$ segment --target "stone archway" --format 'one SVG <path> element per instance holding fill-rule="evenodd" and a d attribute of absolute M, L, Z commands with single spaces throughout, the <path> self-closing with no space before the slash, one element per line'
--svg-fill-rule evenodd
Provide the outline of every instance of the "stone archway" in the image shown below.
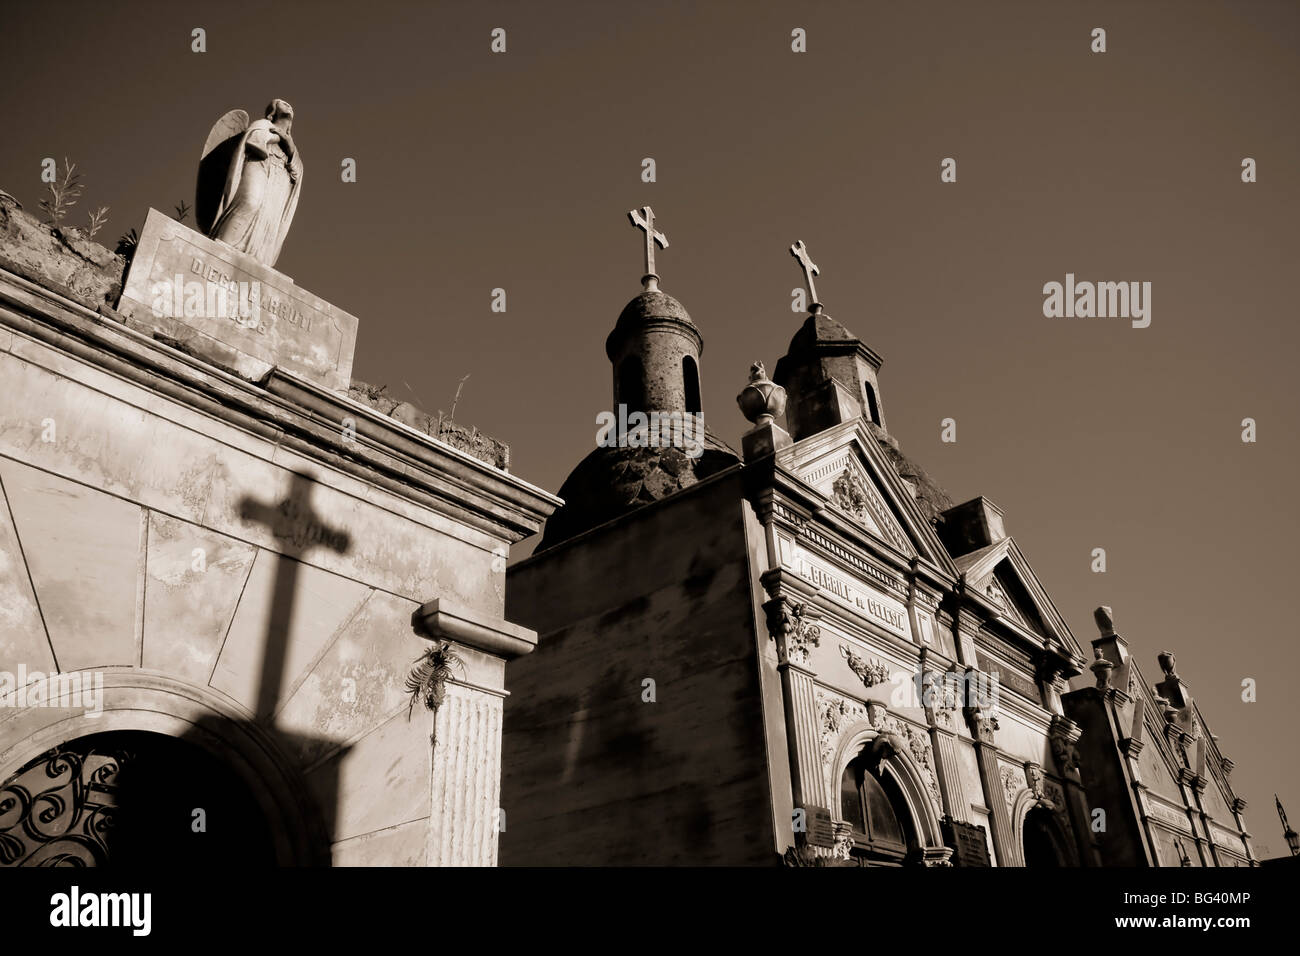
<path fill-rule="evenodd" d="M 5 719 L 20 742 L 0 753 L 0 865 L 112 865 L 118 862 L 214 865 L 307 865 L 325 861 L 328 848 L 316 806 L 266 730 L 243 717 L 212 691 L 139 670 L 105 673 L 101 713 L 94 714 L 56 706 L 30 706 Z M 227 846 L 185 837 L 195 833 L 193 811 L 200 808 L 208 835 L 226 837 Z M 119 823 L 127 828 L 113 837 L 108 834 Z"/>
<path fill-rule="evenodd" d="M 929 768 L 917 763 L 913 755 L 912 748 L 898 731 L 882 724 L 874 725 L 868 721 L 859 721 L 845 728 L 826 768 L 829 775 L 826 784 L 830 794 L 838 792 L 838 784 L 846 766 L 868 747 L 879 746 L 886 752 L 881 761 L 888 770 L 897 786 L 903 805 L 898 808 L 907 818 L 906 824 L 916 842 L 913 852 L 913 860 L 930 865 L 945 865 L 952 851 L 943 842 L 936 794 L 931 786 Z M 836 809 L 831 811 L 838 826 L 843 824 Z M 838 801 L 830 801 L 833 808 L 838 806 Z"/>
<path fill-rule="evenodd" d="M 1052 810 L 1045 806 L 1039 805 L 1029 810 L 1026 814 L 1021 829 L 1023 866 L 1030 868 L 1055 868 L 1069 866 L 1070 862 L 1065 847 L 1064 836 L 1061 832 Z"/>
<path fill-rule="evenodd" d="M 0 866 L 196 866 L 204 869 L 267 866 L 275 862 L 268 824 L 251 792 L 234 771 L 207 751 L 182 739 L 150 731 L 118 730 L 95 733 L 68 741 L 38 756 L 0 785 Z"/>
<path fill-rule="evenodd" d="M 1077 857 L 1071 846 L 1066 830 L 1058 814 L 1063 814 L 1063 808 L 1053 801 L 1026 788 L 1021 788 L 1009 808 L 1013 834 L 1017 837 L 1013 847 L 1014 857 L 1008 865 L 1022 867 L 1073 867 L 1079 865 Z"/>

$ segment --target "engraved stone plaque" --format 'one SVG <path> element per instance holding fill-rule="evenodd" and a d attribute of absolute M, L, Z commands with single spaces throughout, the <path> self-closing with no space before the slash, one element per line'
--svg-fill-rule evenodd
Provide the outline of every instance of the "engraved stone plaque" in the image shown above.
<path fill-rule="evenodd" d="M 954 866 L 991 866 L 984 826 L 951 820 L 942 824 L 946 844 L 953 849 L 952 862 Z"/>
<path fill-rule="evenodd" d="M 824 808 L 810 805 L 805 807 L 807 826 L 807 843 L 812 846 L 828 848 L 832 848 L 835 844 L 835 837 L 833 824 L 830 812 Z"/>
<path fill-rule="evenodd" d="M 192 352 L 256 380 L 276 366 L 337 391 L 349 386 L 358 324 L 358 319 L 295 285 L 292 279 L 219 241 L 208 238 L 156 210 L 150 209 L 129 270 L 118 308 L 133 326 L 160 332 Z"/>

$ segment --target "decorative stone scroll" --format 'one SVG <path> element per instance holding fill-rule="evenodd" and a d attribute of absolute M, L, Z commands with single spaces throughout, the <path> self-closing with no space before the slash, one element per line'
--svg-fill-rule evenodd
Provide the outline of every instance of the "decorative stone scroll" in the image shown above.
<path fill-rule="evenodd" d="M 1049 744 L 1059 772 L 1066 775 L 1078 772 L 1079 765 L 1076 747 L 1082 732 L 1080 727 L 1070 719 L 1058 714 L 1053 715 L 1049 730 Z"/>
<path fill-rule="evenodd" d="M 1018 795 L 1024 784 L 1021 774 L 1014 767 L 1004 765 L 1000 766 L 1000 775 L 1003 786 L 1006 803 L 1009 810 L 1013 810 Z"/>
<path fill-rule="evenodd" d="M 806 667 L 811 657 L 811 648 L 820 646 L 821 628 L 814 622 L 820 619 L 820 614 L 813 606 L 803 603 L 791 602 L 784 598 L 775 598 L 763 604 L 770 634 L 777 643 L 778 660 L 781 665 L 791 663 Z"/>
<path fill-rule="evenodd" d="M 962 678 L 955 673 L 942 674 L 936 671 L 926 671 L 922 677 L 922 705 L 928 722 L 932 725 L 941 726 L 950 730 L 955 729 L 955 711 L 960 704 L 963 695 L 959 689 L 962 685 Z"/>
<path fill-rule="evenodd" d="M 1026 785 L 1037 801 L 1041 801 L 1044 794 L 1044 778 L 1043 769 L 1038 765 L 1027 762 L 1024 766 Z"/>
<path fill-rule="evenodd" d="M 888 667 L 879 661 L 871 662 L 857 656 L 847 644 L 840 643 L 840 653 L 845 658 L 848 665 L 858 676 L 867 689 L 889 680 L 890 674 Z"/>

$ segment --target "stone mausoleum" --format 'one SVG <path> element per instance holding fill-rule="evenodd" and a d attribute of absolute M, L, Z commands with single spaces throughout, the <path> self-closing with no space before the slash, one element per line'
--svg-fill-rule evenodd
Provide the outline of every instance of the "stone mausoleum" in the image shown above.
<path fill-rule="evenodd" d="M 75 231 L 48 227 L 0 193 L 0 732 L 0 866 L 104 863 L 494 865 L 497 858 L 501 726 L 507 662 L 533 649 L 535 635 L 504 618 L 505 557 L 510 544 L 536 531 L 559 500 L 509 473 L 506 446 L 450 421 L 436 420 L 350 380 L 357 320 L 254 257 L 151 210 L 135 249 L 120 257 Z M 230 309 L 213 290 L 257 300 L 257 310 Z"/>
<path fill-rule="evenodd" d="M 882 358 L 819 304 L 801 242 L 791 250 L 806 267 L 810 310 L 770 380 L 758 362 L 737 401 L 752 425 L 737 452 L 708 432 L 702 454 L 638 441 L 596 449 L 575 466 L 537 552 L 508 571 L 507 616 L 539 633 L 538 650 L 512 665 L 505 721 L 503 801 L 511 825 L 502 838 L 503 864 L 942 865 L 979 866 L 1252 865 L 1255 857 L 1224 758 L 1167 656 L 1164 682 L 1149 689 L 1105 608 L 1097 612 L 1102 634 L 1085 655 L 991 500 L 954 501 L 906 456 L 888 430 L 879 379 Z M 702 334 L 681 303 L 659 290 L 647 240 L 646 288 L 623 309 L 605 346 L 612 364 L 613 406 L 648 412 L 697 414 Z"/>

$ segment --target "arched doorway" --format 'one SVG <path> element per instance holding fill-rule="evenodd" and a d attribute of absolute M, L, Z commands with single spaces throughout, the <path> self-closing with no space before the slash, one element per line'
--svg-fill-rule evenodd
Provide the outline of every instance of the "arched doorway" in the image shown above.
<path fill-rule="evenodd" d="M 1051 810 L 1041 806 L 1030 809 L 1025 816 L 1022 830 L 1024 865 L 1028 867 L 1062 867 L 1068 865 L 1062 835 Z"/>
<path fill-rule="evenodd" d="M 900 865 L 916 842 L 905 803 L 894 778 L 878 759 L 873 760 L 869 752 L 865 752 L 845 766 L 841 779 L 841 818 L 852 827 L 851 857 L 865 865 Z"/>
<path fill-rule="evenodd" d="M 923 844 L 900 775 L 903 769 L 899 764 L 899 742 L 894 734 L 878 735 L 864 743 L 853 757 L 844 765 L 839 781 L 841 821 L 849 827 L 849 861 L 861 866 L 895 866 L 921 862 Z"/>
<path fill-rule="evenodd" d="M 256 800 L 236 773 L 201 747 L 169 735 L 141 730 L 115 730 L 83 736 L 59 745 L 29 761 L 0 786 L 0 866 L 125 866 L 194 865 L 209 868 L 273 865 L 275 856 L 270 830 Z"/>

